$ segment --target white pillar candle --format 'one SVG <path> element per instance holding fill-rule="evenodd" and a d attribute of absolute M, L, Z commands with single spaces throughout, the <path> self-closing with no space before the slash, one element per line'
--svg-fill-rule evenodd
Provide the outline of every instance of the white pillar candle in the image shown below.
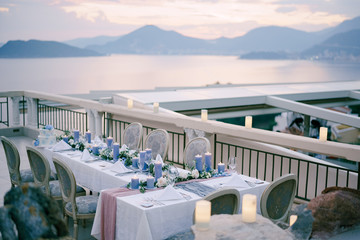
<path fill-rule="evenodd" d="M 129 109 L 132 109 L 133 107 L 133 100 L 132 99 L 128 99 L 127 101 L 127 105 Z"/>
<path fill-rule="evenodd" d="M 289 226 L 292 226 L 296 221 L 298 217 L 297 215 L 291 215 L 290 218 Z"/>
<path fill-rule="evenodd" d="M 252 116 L 246 116 L 245 119 L 245 128 L 249 128 L 248 129 L 252 128 Z"/>
<path fill-rule="evenodd" d="M 158 113 L 159 111 L 159 103 L 158 102 L 154 102 L 153 105 L 153 111 L 154 113 Z"/>
<path fill-rule="evenodd" d="M 204 109 L 202 110 L 201 111 L 201 120 L 203 121 L 207 121 L 208 119 L 208 110 Z"/>
<path fill-rule="evenodd" d="M 328 129 L 327 127 L 320 127 L 319 139 L 322 143 L 323 142 L 327 141 L 327 137 Z"/>
<path fill-rule="evenodd" d="M 209 201 L 204 200 L 200 200 L 196 202 L 195 215 L 195 225 L 197 230 L 204 231 L 209 229 L 209 226 L 211 214 L 211 202 Z"/>
<path fill-rule="evenodd" d="M 257 205 L 256 195 L 249 194 L 245 194 L 243 197 L 242 204 L 242 218 L 243 222 L 251 223 L 256 221 L 256 203 Z"/>

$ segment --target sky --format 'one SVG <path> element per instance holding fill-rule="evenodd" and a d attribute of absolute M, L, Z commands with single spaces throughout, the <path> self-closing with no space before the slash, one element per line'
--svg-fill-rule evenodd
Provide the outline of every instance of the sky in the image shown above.
<path fill-rule="evenodd" d="M 289 27 L 310 32 L 320 30 L 337 25 L 345 20 L 360 16 L 360 0 L 0 0 L 0 42 L 4 43 L 10 40 L 26 40 L 33 39 L 63 41 L 83 37 L 93 37 L 101 35 L 118 36 L 128 33 L 145 25 L 155 25 L 165 30 L 173 30 L 187 36 L 206 39 L 214 39 L 220 37 L 235 37 L 240 36 L 257 27 L 273 25 Z"/>

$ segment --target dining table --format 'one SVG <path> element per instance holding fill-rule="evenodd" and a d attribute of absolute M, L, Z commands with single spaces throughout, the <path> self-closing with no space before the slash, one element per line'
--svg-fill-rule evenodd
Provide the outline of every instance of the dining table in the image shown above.
<path fill-rule="evenodd" d="M 112 167 L 114 163 L 99 159 L 85 160 L 81 159 L 82 152 L 69 150 L 56 152 L 49 148 L 44 148 L 43 152 L 49 161 L 51 170 L 56 172 L 51 158 L 55 157 L 66 163 L 73 171 L 77 184 L 81 185 L 93 191 L 100 193 L 99 199 L 91 233 L 92 236 L 98 239 L 104 239 L 102 236 L 104 229 L 104 222 L 107 218 L 106 214 L 107 205 L 102 204 L 103 194 L 111 190 L 125 191 L 115 197 L 116 205 L 111 211 L 115 214 L 114 239 L 127 239 L 131 240 L 150 239 L 165 239 L 180 232 L 188 231 L 193 224 L 193 215 L 196 202 L 201 199 L 206 195 L 221 188 L 225 187 L 231 176 L 231 174 L 205 179 L 196 179 L 184 182 L 180 182 L 170 187 L 182 198 L 166 199 L 166 195 L 168 188 L 162 188 L 146 189 L 145 193 L 142 193 L 138 190 L 127 189 L 126 186 L 135 174 L 135 172 L 121 173 L 114 171 Z M 241 195 L 249 193 L 257 196 L 257 211 L 260 215 L 260 200 L 263 192 L 270 183 L 243 175 L 237 175 L 249 184 L 236 188 Z M 148 173 L 137 172 L 136 175 L 142 180 L 146 180 Z M 242 211 L 240 197 L 239 214 Z M 183 169 L 177 169 L 180 171 L 188 171 Z M 233 173 L 232 176 L 236 175 L 238 173 Z"/>

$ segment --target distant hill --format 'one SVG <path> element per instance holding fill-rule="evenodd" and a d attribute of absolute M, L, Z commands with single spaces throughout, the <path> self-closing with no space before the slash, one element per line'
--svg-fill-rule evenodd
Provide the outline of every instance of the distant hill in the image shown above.
<path fill-rule="evenodd" d="M 64 43 L 73 46 L 81 48 L 84 48 L 90 45 L 103 45 L 109 42 L 119 39 L 121 36 L 121 35 L 119 36 L 100 36 L 89 38 L 78 38 L 62 42 Z"/>
<path fill-rule="evenodd" d="M 338 25 L 334 27 L 328 28 L 324 30 L 316 32 L 314 33 L 318 35 L 323 39 L 321 40 L 323 41 L 328 38 L 336 34 L 341 33 L 347 32 L 356 29 L 360 29 L 360 16 L 352 19 L 346 20 Z"/>
<path fill-rule="evenodd" d="M 86 48 L 105 53 L 146 54 L 192 54 L 207 53 L 209 43 L 205 40 L 194 38 L 184 36 L 174 31 L 166 31 L 152 25 L 147 25 L 119 38 L 119 39 L 103 45 L 95 45 L 89 46 Z"/>
<path fill-rule="evenodd" d="M 337 34 L 331 37 L 320 44 L 314 46 L 302 52 L 302 56 L 307 59 L 326 60 L 336 61 L 338 60 L 345 61 L 343 60 L 356 61 L 360 61 L 360 27 L 359 29 Z"/>
<path fill-rule="evenodd" d="M 46 58 L 69 57 L 82 57 L 99 56 L 103 55 L 92 50 L 86 49 L 82 49 L 57 42 L 53 41 L 44 41 L 34 40 L 24 41 L 19 40 L 15 41 L 9 41 L 4 45 L 0 49 L 0 58 Z"/>
<path fill-rule="evenodd" d="M 277 60 L 294 59 L 298 58 L 298 55 L 296 54 L 290 54 L 286 52 L 277 52 L 255 51 L 257 52 L 252 52 L 245 54 L 241 55 L 240 58 L 241 59 L 257 60 L 261 59 L 266 60 Z"/>
<path fill-rule="evenodd" d="M 2 47 L 5 43 L 0 42 L 0 47 Z"/>

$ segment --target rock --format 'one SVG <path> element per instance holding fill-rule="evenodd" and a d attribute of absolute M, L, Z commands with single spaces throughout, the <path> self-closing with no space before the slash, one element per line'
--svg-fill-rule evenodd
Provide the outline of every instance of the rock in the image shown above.
<path fill-rule="evenodd" d="M 57 202 L 43 193 L 39 188 L 33 187 L 27 184 L 21 185 L 23 186 L 13 188 L 9 191 L 8 191 L 4 197 L 4 206 L 1 212 L 3 213 L 2 217 L 7 220 L 9 219 L 13 221 L 18 231 L 18 238 L 20 239 L 29 240 L 43 238 L 55 238 L 68 235 L 67 227 L 63 219 Z M 8 229 L 0 229 L 3 236 L 9 233 Z"/>
<path fill-rule="evenodd" d="M 292 210 L 291 215 L 297 215 L 298 217 L 296 221 L 288 230 L 290 232 L 294 235 L 294 239 L 303 240 L 309 239 L 311 235 L 312 231 L 312 227 L 314 220 L 313 216 L 312 215 L 312 211 L 308 209 L 306 204 L 301 204 L 303 205 L 299 205 Z"/>
<path fill-rule="evenodd" d="M 316 238 L 327 238 L 337 233 L 341 232 L 344 228 L 352 226 L 360 222 L 360 191 L 354 189 L 338 187 L 331 187 L 324 190 L 321 195 L 311 200 L 308 205 L 308 209 L 310 209 L 314 218 L 313 227 L 313 232 L 312 236 Z"/>

